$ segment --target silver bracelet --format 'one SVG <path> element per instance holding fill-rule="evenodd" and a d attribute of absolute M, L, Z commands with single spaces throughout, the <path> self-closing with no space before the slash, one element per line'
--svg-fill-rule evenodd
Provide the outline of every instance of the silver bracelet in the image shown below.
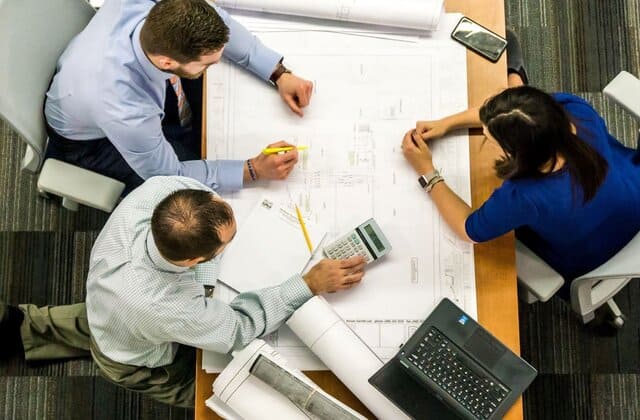
<path fill-rule="evenodd" d="M 439 183 L 444 181 L 444 179 L 442 176 L 438 176 L 434 178 L 430 182 L 425 189 L 428 192 L 426 193 L 430 193 L 435 185 Z"/>

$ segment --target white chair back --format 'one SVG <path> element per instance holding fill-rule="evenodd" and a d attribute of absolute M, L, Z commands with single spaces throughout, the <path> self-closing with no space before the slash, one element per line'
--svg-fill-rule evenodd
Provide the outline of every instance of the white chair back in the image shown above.
<path fill-rule="evenodd" d="M 96 12 L 85 0 L 0 0 L 0 117 L 7 121 L 24 139 L 35 154 L 36 164 L 32 169 L 37 170 L 41 165 L 47 138 L 43 110 L 45 95 L 55 70 L 58 59 L 72 38 L 84 28 Z"/>

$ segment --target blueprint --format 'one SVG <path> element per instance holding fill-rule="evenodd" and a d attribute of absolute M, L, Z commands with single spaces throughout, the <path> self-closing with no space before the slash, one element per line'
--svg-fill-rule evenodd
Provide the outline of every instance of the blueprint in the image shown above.
<path fill-rule="evenodd" d="M 319 2 L 302 2 L 298 0 L 217 0 L 216 4 L 225 8 L 310 17 L 351 22 L 356 22 L 407 28 L 413 28 L 419 30 L 433 30 L 437 27 L 441 16 L 444 12 L 444 0 L 396 0 L 392 2 L 385 0 L 326 0 Z"/>
<path fill-rule="evenodd" d="M 287 181 L 261 183 L 225 197 L 231 200 L 240 225 L 251 207 L 265 193 L 286 200 L 289 194 L 305 214 L 336 237 L 371 217 L 375 218 L 393 247 L 391 253 L 378 262 L 368 265 L 362 284 L 350 290 L 325 296 L 333 308 L 382 360 L 392 357 L 442 297 L 448 297 L 475 318 L 477 310 L 472 246 L 458 239 L 441 218 L 429 198 L 418 185 L 416 175 L 402 156 L 400 145 L 404 133 L 414 127 L 417 120 L 433 119 L 467 108 L 466 50 L 448 38 L 460 15 L 444 15 L 438 31 L 426 37 L 399 32 L 374 33 L 366 30 L 291 20 L 264 19 L 251 15 L 234 15 L 266 44 L 282 53 L 288 66 L 301 76 L 314 82 L 314 94 L 303 118 L 294 115 L 271 87 L 243 70 L 226 63 L 214 66 L 207 72 L 207 158 L 245 159 L 255 156 L 266 144 L 281 140 L 310 147 L 301 153 L 299 162 Z M 470 203 L 469 157 L 468 136 L 452 135 L 431 144 L 435 162 L 450 187 L 466 201 Z M 324 367 L 289 330 L 281 330 L 265 339 L 297 367 L 304 369 Z"/>

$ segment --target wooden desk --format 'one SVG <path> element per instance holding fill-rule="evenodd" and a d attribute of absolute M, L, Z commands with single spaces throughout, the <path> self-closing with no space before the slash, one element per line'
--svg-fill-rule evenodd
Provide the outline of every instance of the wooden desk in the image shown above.
<path fill-rule="evenodd" d="M 515 352 L 519 354 L 519 332 L 517 290 L 515 266 L 514 238 L 512 233 L 493 241 L 475 246 L 475 267 L 477 288 L 478 316 L 480 323 L 495 335 Z M 494 64 L 470 52 L 467 59 L 468 67 L 468 80 L 469 106 L 481 105 L 486 99 L 506 87 L 506 58 L 504 54 L 499 62 Z M 496 149 L 487 147 L 481 148 L 482 136 L 474 133 L 470 138 L 471 180 L 472 206 L 479 207 L 500 183 L 493 173 L 493 162 L 496 157 Z M 446 0 L 446 8 L 448 12 L 460 12 L 502 35 L 505 29 L 504 0 Z M 357 399 L 330 371 L 306 372 L 309 377 L 325 390 L 355 409 L 371 418 L 372 414 Z M 198 351 L 196 371 L 196 397 L 195 416 L 197 420 L 214 419 L 219 418 L 203 402 L 211 395 L 212 385 L 216 375 L 207 374 L 200 368 L 201 355 Z M 512 408 L 505 418 L 510 420 L 523 419 L 521 398 Z"/>

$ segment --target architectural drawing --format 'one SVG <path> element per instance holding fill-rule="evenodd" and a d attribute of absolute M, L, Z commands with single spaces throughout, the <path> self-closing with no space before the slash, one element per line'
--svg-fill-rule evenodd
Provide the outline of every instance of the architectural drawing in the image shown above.
<path fill-rule="evenodd" d="M 477 315 L 472 246 L 461 241 L 450 231 L 427 196 L 418 186 L 417 177 L 402 156 L 400 145 L 404 133 L 414 127 L 417 120 L 432 119 L 466 109 L 466 50 L 447 38 L 459 15 L 447 15 L 441 22 L 439 36 L 425 38 L 403 34 L 386 40 L 364 36 L 359 32 L 332 30 L 309 23 L 295 22 L 296 32 L 273 30 L 278 24 L 272 17 L 267 24 L 257 17 L 237 16 L 267 44 L 284 54 L 286 63 L 298 74 L 314 81 L 314 96 L 302 119 L 291 113 L 272 88 L 240 69 L 225 63 L 212 67 L 207 75 L 207 154 L 209 158 L 247 159 L 254 156 L 269 143 L 281 140 L 308 146 L 286 184 L 293 198 L 304 213 L 336 236 L 373 216 L 394 246 L 391 253 L 368 267 L 362 284 L 348 291 L 325 297 L 347 323 L 383 360 L 391 357 L 443 296 L 448 297 L 473 316 Z M 466 135 L 453 135 L 431 144 L 435 162 L 450 187 L 469 203 L 470 197 L 468 139 Z M 243 214 L 266 192 L 284 198 L 288 197 L 284 182 L 269 182 L 229 195 L 241 225 Z M 287 358 L 307 351 L 290 331 L 280 331 L 265 339 Z"/>

